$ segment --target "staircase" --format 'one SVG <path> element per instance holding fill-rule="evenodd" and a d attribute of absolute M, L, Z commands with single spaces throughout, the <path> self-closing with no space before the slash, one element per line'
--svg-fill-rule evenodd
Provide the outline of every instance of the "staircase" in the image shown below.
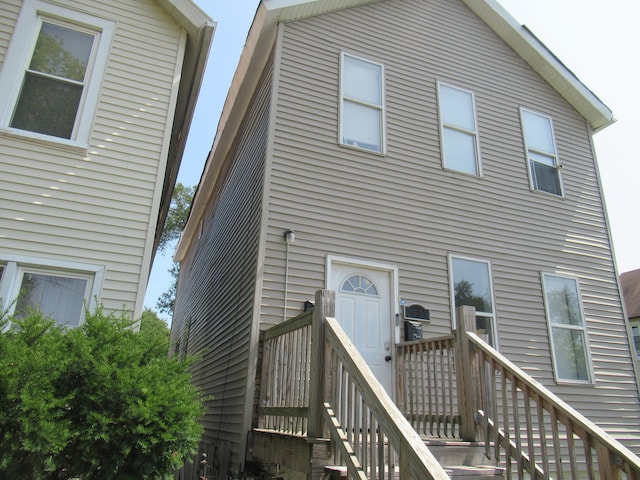
<path fill-rule="evenodd" d="M 475 333 L 476 318 L 474 307 L 463 306 L 456 309 L 457 329 L 452 336 L 399 343 L 396 350 L 397 378 L 396 401 L 392 400 L 334 317 L 335 301 L 333 291 L 318 291 L 314 310 L 278 325 L 262 333 L 262 357 L 260 383 L 256 398 L 257 431 L 270 432 L 268 440 L 259 445 L 254 438 L 251 448 L 255 459 L 292 470 L 296 474 L 279 478 L 308 478 L 364 480 L 449 480 L 507 478 L 513 477 L 549 480 L 556 478 L 582 479 L 588 478 L 640 480 L 640 459 L 494 349 Z M 275 437 L 287 442 L 287 448 L 274 449 Z"/>
<path fill-rule="evenodd" d="M 495 461 L 488 459 L 485 453 L 485 445 L 481 442 L 470 442 L 457 439 L 444 439 L 424 437 L 424 442 L 434 456 L 444 468 L 448 476 L 453 480 L 467 480 L 504 479 L 505 468 L 494 465 Z M 347 468 L 343 466 L 326 466 L 321 480 L 340 480 L 348 478 Z"/>

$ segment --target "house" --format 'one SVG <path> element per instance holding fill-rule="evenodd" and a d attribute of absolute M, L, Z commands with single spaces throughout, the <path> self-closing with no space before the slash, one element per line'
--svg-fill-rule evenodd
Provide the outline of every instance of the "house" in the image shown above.
<path fill-rule="evenodd" d="M 476 328 L 494 349 L 547 389 L 635 452 L 640 451 L 638 394 L 591 135 L 613 123 L 612 112 L 559 61 L 529 30 L 521 26 L 494 0 L 340 0 L 290 1 L 262 0 L 255 14 L 175 259 L 182 263 L 171 333 L 175 351 L 203 355 L 194 368 L 194 381 L 214 398 L 208 404 L 202 447 L 215 471 L 238 475 L 256 458 L 259 393 L 265 332 L 301 316 L 319 290 L 335 291 L 335 317 L 389 396 L 400 403 L 396 387 L 402 382 L 397 348 L 407 338 L 443 338 L 459 328 L 458 307 L 474 306 Z M 300 379 L 321 369 L 316 364 L 291 376 Z M 311 406 L 301 405 L 297 412 L 310 412 Z"/>
<path fill-rule="evenodd" d="M 33 306 L 63 323 L 74 325 L 82 322 L 85 305 L 93 310 L 99 303 L 108 312 L 125 312 L 139 319 L 156 246 L 166 217 L 216 24 L 190 0 L 138 0 L 125 2 L 73 0 L 62 2 L 43 0 L 7 0 L 0 5 L 0 157 L 0 296 L 3 308 L 17 315 Z"/>
<path fill-rule="evenodd" d="M 629 271 L 621 274 L 620 279 L 626 310 L 627 317 L 631 328 L 634 346 L 633 356 L 637 364 L 640 362 L 640 269 Z"/>

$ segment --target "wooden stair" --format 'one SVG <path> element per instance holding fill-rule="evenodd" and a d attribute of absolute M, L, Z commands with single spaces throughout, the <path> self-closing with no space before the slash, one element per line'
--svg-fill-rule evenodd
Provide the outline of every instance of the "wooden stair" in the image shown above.
<path fill-rule="evenodd" d="M 427 446 L 448 474 L 454 480 L 473 480 L 504 479 L 505 468 L 496 466 L 494 460 L 488 459 L 485 455 L 485 447 L 483 442 L 471 442 L 455 439 L 442 439 L 429 437 L 423 439 Z M 346 466 L 326 466 L 320 480 L 342 480 L 348 478 Z"/>

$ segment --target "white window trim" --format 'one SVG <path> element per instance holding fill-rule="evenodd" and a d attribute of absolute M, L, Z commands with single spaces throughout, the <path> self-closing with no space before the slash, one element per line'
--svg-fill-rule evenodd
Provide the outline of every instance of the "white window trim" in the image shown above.
<path fill-rule="evenodd" d="M 482 163 L 480 153 L 480 144 L 474 92 L 446 83 L 437 81 L 438 106 L 441 153 L 441 160 L 443 169 L 467 175 L 482 177 Z M 475 150 L 477 174 L 475 174 L 459 170 L 446 165 L 445 157 L 444 138 L 444 132 L 445 128 L 453 130 L 473 136 Z M 451 89 L 470 94 L 471 98 L 475 130 L 473 131 L 464 129 L 456 125 L 445 124 L 442 107 L 441 96 L 441 85 Z"/>
<path fill-rule="evenodd" d="M 557 198 L 564 198 L 565 196 L 562 174 L 563 165 L 559 162 L 558 155 L 557 145 L 555 137 L 555 129 L 552 117 L 534 110 L 520 106 L 520 114 L 521 128 L 525 152 L 526 161 L 529 178 L 530 190 L 533 192 L 539 192 L 543 194 L 551 195 Z M 549 152 L 543 152 L 529 147 L 527 141 L 525 127 L 524 112 L 539 116 L 548 119 L 550 123 L 551 137 L 554 149 L 554 155 L 550 157 Z M 531 161 L 529 157 L 529 151 L 537 154 L 552 158 L 558 176 L 558 180 L 560 188 L 560 195 L 536 188 L 534 179 L 535 175 L 531 167 Z"/>
<path fill-rule="evenodd" d="M 86 305 L 89 312 L 96 312 L 103 285 L 106 270 L 104 266 L 55 260 L 21 256 L 0 253 L 0 264 L 4 265 L 5 269 L 0 280 L 0 299 L 2 311 L 8 309 L 7 314 L 13 314 L 15 309 L 15 300 L 19 293 L 21 279 L 24 272 L 29 272 L 67 276 L 77 278 L 84 278 L 88 280 L 88 284 L 85 299 Z M 79 324 L 84 323 L 84 315 L 81 315 Z"/>
<path fill-rule="evenodd" d="M 0 98 L 0 132 L 41 141 L 53 142 L 59 144 L 88 148 L 91 133 L 97 109 L 100 92 L 106 70 L 107 62 L 116 26 L 115 22 L 103 19 L 38 0 L 25 0 L 17 21 L 11 41 L 0 72 L 0 92 L 4 93 Z M 25 70 L 31 59 L 42 18 L 48 18 L 76 25 L 80 28 L 89 29 L 95 32 L 97 44 L 92 65 L 87 73 L 89 77 L 79 106 L 71 140 L 15 128 L 9 126 L 21 88 Z"/>
<path fill-rule="evenodd" d="M 453 259 L 459 259 L 481 263 L 485 263 L 487 265 L 489 277 L 489 284 L 491 291 L 491 299 L 493 307 L 493 313 L 490 315 L 483 312 L 479 315 L 476 311 L 476 316 L 491 318 L 495 343 L 494 348 L 499 351 L 499 338 L 497 326 L 497 318 L 495 296 L 491 261 L 462 255 L 454 254 L 448 254 L 448 261 L 449 282 L 450 296 L 450 300 L 452 331 L 455 331 L 457 327 L 456 322 L 455 290 L 453 270 Z"/>
<path fill-rule="evenodd" d="M 543 298 L 548 331 L 555 382 L 558 384 L 576 384 L 581 385 L 590 384 L 594 384 L 594 373 L 588 331 L 585 317 L 579 278 L 571 275 L 553 273 L 545 272 L 541 272 L 541 279 Z M 555 350 L 554 339 L 551 320 L 547 298 L 547 291 L 545 281 L 546 276 L 569 279 L 575 281 L 578 295 L 578 301 L 582 322 L 582 326 L 552 324 L 557 328 L 564 328 L 568 330 L 573 330 L 582 331 L 584 335 L 584 343 L 587 366 L 587 370 L 588 380 L 579 380 L 560 378 L 555 357 Z"/>
<path fill-rule="evenodd" d="M 339 117 L 338 140 L 339 145 L 374 154 L 381 155 L 386 155 L 386 128 L 385 85 L 385 71 L 384 64 L 362 57 L 342 51 L 340 55 L 339 106 Z M 380 132 L 381 150 L 377 151 L 349 144 L 343 141 L 344 136 L 343 133 L 344 120 L 343 116 L 344 112 L 344 103 L 345 99 L 350 102 L 376 109 L 380 111 Z M 344 80 L 344 59 L 346 56 L 381 67 L 381 105 L 367 103 L 359 100 L 345 97 L 343 88 Z"/>

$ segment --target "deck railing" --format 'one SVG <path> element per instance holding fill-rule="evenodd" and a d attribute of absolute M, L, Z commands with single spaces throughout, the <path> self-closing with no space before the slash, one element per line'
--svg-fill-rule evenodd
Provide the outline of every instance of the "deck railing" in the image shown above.
<path fill-rule="evenodd" d="M 277 325 L 262 333 L 262 346 L 263 350 L 258 410 L 259 428 L 297 435 L 307 435 L 309 396 L 309 382 L 311 367 L 311 330 L 312 312 L 309 312 Z"/>
<path fill-rule="evenodd" d="M 456 337 L 459 361 L 465 362 L 465 377 L 458 380 L 466 383 L 465 392 L 467 405 L 476 405 L 466 412 L 472 415 L 467 421 L 474 420 L 478 427 L 475 433 L 484 440 L 487 457 L 493 457 L 505 467 L 507 479 L 515 475 L 519 478 L 544 479 L 591 479 L 612 480 L 624 477 L 635 480 L 640 479 L 640 459 L 630 451 L 511 362 L 475 334 L 475 312 L 473 307 L 460 307 L 457 312 L 458 331 Z M 464 414 L 461 422 L 465 424 Z"/>
<path fill-rule="evenodd" d="M 506 469 L 505 478 L 560 479 L 640 480 L 640 459 L 512 363 L 475 334 L 475 312 L 473 307 L 459 307 L 456 312 L 457 329 L 453 337 L 405 343 L 398 346 L 398 409 L 335 320 L 334 292 L 319 291 L 314 311 L 283 323 L 263 333 L 261 391 L 258 409 L 260 428 L 282 433 L 304 436 L 311 442 L 330 436 L 335 463 L 347 466 L 350 479 L 447 479 L 447 475 L 421 440 L 420 435 L 457 436 L 467 440 L 484 440 L 486 454 Z"/>
<path fill-rule="evenodd" d="M 407 342 L 403 342 L 397 345 L 396 353 L 397 387 L 397 399 L 398 405 L 415 430 L 422 435 L 452 438 L 460 437 L 460 419 L 457 406 L 457 381 L 455 369 L 455 345 L 453 335 L 444 337 Z"/>

